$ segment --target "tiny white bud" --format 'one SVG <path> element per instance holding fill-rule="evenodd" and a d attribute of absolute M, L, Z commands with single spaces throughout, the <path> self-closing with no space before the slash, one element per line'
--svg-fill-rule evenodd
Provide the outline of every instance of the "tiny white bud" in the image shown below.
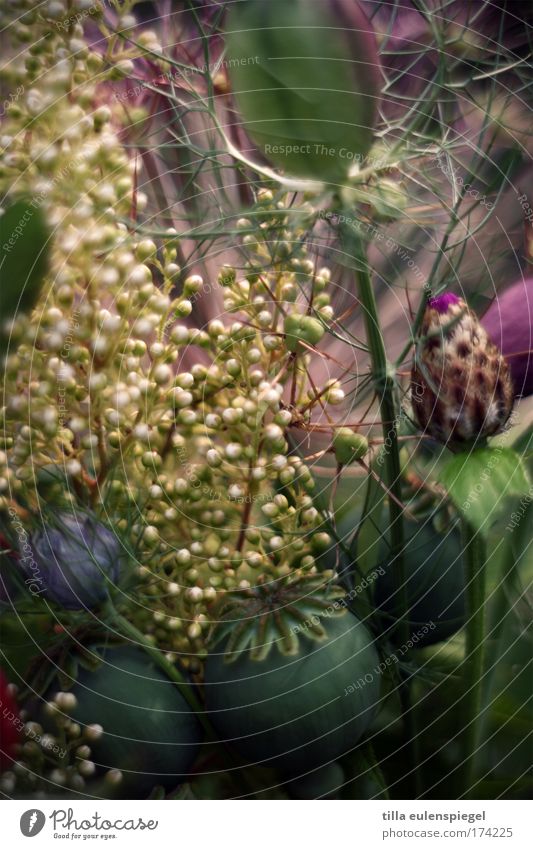
<path fill-rule="evenodd" d="M 75 709 L 78 703 L 76 697 L 73 693 L 69 692 L 60 692 L 55 695 L 54 700 L 60 709 L 64 711 L 70 711 Z"/>
<path fill-rule="evenodd" d="M 193 396 L 190 392 L 180 389 L 174 389 L 173 394 L 174 402 L 177 408 L 182 409 L 190 407 L 193 401 Z"/>
<path fill-rule="evenodd" d="M 275 441 L 280 440 L 283 436 L 283 431 L 280 426 L 273 423 L 271 423 L 266 426 L 264 431 L 265 439 L 269 441 Z"/>
<path fill-rule="evenodd" d="M 340 404 L 344 401 L 345 395 L 344 390 L 335 388 L 329 391 L 327 395 L 327 400 L 329 404 L 334 405 Z"/>
<path fill-rule="evenodd" d="M 205 426 L 212 429 L 216 429 L 220 426 L 221 422 L 220 416 L 218 414 L 208 413 L 205 417 Z"/>
<path fill-rule="evenodd" d="M 179 345 L 187 343 L 189 339 L 190 332 L 188 328 L 182 325 L 176 325 L 171 329 L 170 335 L 171 341 L 175 344 Z"/>
<path fill-rule="evenodd" d="M 85 738 L 91 742 L 95 742 L 99 740 L 102 736 L 104 731 L 102 726 L 98 724 L 91 724 L 86 727 L 85 732 Z"/>
<path fill-rule="evenodd" d="M 233 442 L 227 445 L 225 449 L 225 453 L 229 460 L 235 460 L 242 456 L 243 448 L 241 444 Z"/>
<path fill-rule="evenodd" d="M 208 463 L 211 467 L 216 467 L 220 466 L 222 462 L 222 458 L 220 456 L 219 452 L 215 449 L 209 449 L 206 454 L 206 458 Z"/>
<path fill-rule="evenodd" d="M 86 778 L 90 777 L 95 774 L 96 768 L 94 762 L 87 760 L 81 760 L 78 765 L 78 771 L 80 775 Z"/>
<path fill-rule="evenodd" d="M 169 382 L 172 376 L 172 370 L 168 365 L 164 364 L 158 364 L 153 371 L 153 378 L 158 385 L 163 385 Z"/>

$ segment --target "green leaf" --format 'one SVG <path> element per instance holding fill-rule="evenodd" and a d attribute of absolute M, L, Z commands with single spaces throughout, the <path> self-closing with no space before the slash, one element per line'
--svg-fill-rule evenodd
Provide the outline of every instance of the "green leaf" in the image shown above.
<path fill-rule="evenodd" d="M 28 671 L 31 664 L 42 657 L 58 638 L 52 630 L 53 623 L 49 615 L 42 612 L 42 606 L 29 600 L 23 599 L 16 613 L 4 605 L 0 605 L 0 668 L 4 669 L 9 678 L 14 670 L 23 680 L 27 680 Z"/>
<path fill-rule="evenodd" d="M 164 800 L 166 795 L 165 790 L 162 786 L 156 785 L 152 790 L 148 797 L 148 800 Z M 187 796 L 181 796 L 177 798 L 195 798 L 191 795 Z"/>
<path fill-rule="evenodd" d="M 181 785 L 174 791 L 167 796 L 166 797 L 169 800 L 197 800 L 198 798 L 194 793 L 190 784 L 186 783 Z M 161 796 L 156 796 L 151 798 L 165 798 L 165 795 Z"/>
<path fill-rule="evenodd" d="M 341 799 L 389 799 L 387 783 L 379 763 L 370 743 L 359 747 L 343 760 L 343 766 L 347 781 L 341 792 Z"/>
<path fill-rule="evenodd" d="M 0 218 L 0 321 L 3 322 L 21 311 L 26 312 L 33 308 L 38 296 L 48 268 L 48 244 L 50 235 L 41 209 L 32 205 L 31 199 L 22 198 L 11 205 Z M 0 335 L 0 351 L 5 347 L 6 341 Z"/>
<path fill-rule="evenodd" d="M 511 448 L 493 447 L 455 455 L 441 470 L 440 481 L 445 487 L 454 505 L 463 516 L 468 519 L 474 528 L 486 536 L 495 520 L 505 511 L 511 512 L 510 499 L 514 496 L 523 496 L 527 494 L 531 485 L 521 457 Z"/>
<path fill-rule="evenodd" d="M 520 454 L 524 459 L 529 460 L 533 457 L 533 424 L 527 426 L 517 437 L 512 444 L 513 450 Z"/>

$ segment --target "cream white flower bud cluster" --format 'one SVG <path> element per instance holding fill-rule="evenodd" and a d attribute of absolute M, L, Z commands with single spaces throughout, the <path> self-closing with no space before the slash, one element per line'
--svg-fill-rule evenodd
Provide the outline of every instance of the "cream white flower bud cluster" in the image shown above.
<path fill-rule="evenodd" d="M 229 591 L 244 590 L 262 581 L 282 581 L 317 572 L 317 558 L 333 541 L 322 529 L 323 520 L 313 501 L 314 481 L 309 467 L 290 447 L 290 431 L 310 421 L 315 404 L 320 409 L 339 402 L 340 388 L 332 382 L 321 388 L 311 385 L 307 373 L 313 348 L 302 335 L 302 348 L 288 346 L 285 331 L 288 316 L 305 316 L 311 297 L 323 296 L 330 276 L 326 268 L 317 273 L 299 246 L 288 259 L 273 260 L 268 252 L 273 232 L 259 229 L 253 249 L 246 247 L 249 259 L 243 272 L 223 265 L 218 278 L 227 314 L 208 323 L 204 330 L 188 330 L 180 323 L 169 329 L 168 349 L 203 349 L 205 357 L 186 371 L 176 371 L 168 389 L 173 411 L 166 411 L 149 444 L 147 423 L 138 424 L 135 433 L 140 463 L 154 476 L 143 521 L 134 526 L 150 552 L 149 565 L 139 569 L 145 595 L 159 600 L 156 613 L 140 612 L 139 623 L 158 645 L 168 647 L 170 657 L 193 650 L 204 655 L 203 641 L 210 626 L 216 600 Z M 313 317 L 324 333 L 327 317 L 320 312 L 328 304 L 322 297 Z M 202 279 L 185 280 L 184 289 L 204 290 Z M 286 298 L 288 285 L 308 293 L 308 297 Z M 165 578 L 157 578 L 152 564 L 157 560 L 166 567 Z M 196 659 L 184 661 L 193 670 L 199 669 Z"/>
<path fill-rule="evenodd" d="M 133 427 L 140 399 L 161 383 L 165 372 L 157 357 L 147 357 L 144 365 L 131 376 L 172 309 L 164 266 L 175 258 L 175 249 L 165 249 L 157 260 L 155 244 L 146 239 L 136 243 L 123 221 L 144 204 L 141 194 L 134 192 L 133 177 L 135 167 L 119 141 L 102 83 L 115 74 L 116 62 L 122 60 L 123 47 L 110 63 L 86 46 L 81 22 L 87 9 L 55 0 L 35 8 L 29 3 L 16 4 L 17 22 L 8 29 L 19 49 L 7 68 L 24 95 L 9 106 L 0 134 L 0 188 L 4 206 L 21 194 L 28 200 L 27 219 L 38 208 L 43 209 L 52 234 L 51 271 L 40 303 L 31 317 L 17 316 L 10 327 L 11 343 L 5 369 L 6 382 L 0 419 L 9 461 L 0 463 L 0 493 L 17 496 L 22 484 L 30 486 L 43 463 L 59 463 L 75 481 L 75 488 L 84 495 L 102 481 L 111 458 L 107 449 L 119 446 L 121 434 Z M 156 265 L 164 280 L 163 292 L 152 283 Z M 101 9 L 94 3 L 89 10 L 96 19 Z"/>
<path fill-rule="evenodd" d="M 46 798 L 47 794 L 53 795 L 62 787 L 64 792 L 84 792 L 87 781 L 93 778 L 97 768 L 91 757 L 91 746 L 104 734 L 104 729 L 98 724 L 81 725 L 70 718 L 69 714 L 76 708 L 77 700 L 73 693 L 60 691 L 51 700 L 45 703 L 39 722 L 29 719 L 23 711 L 19 720 L 20 741 L 17 745 L 16 760 L 0 777 L 0 791 L 8 795 L 31 793 L 33 798 Z M 122 773 L 116 769 L 109 769 L 103 776 L 102 788 L 112 793 L 122 782 Z"/>
<path fill-rule="evenodd" d="M 134 167 L 120 142 L 101 84 L 108 73 L 102 59 L 83 44 L 83 30 L 78 22 L 61 29 L 55 25 L 67 7 L 59 1 L 22 15 L 15 34 L 22 44 L 16 80 L 27 93 L 8 113 L 0 140 L 0 185 L 3 194 L 23 191 L 43 207 L 53 232 L 50 276 L 32 316 L 15 318 L 5 372 L 5 386 L 0 415 L 0 508 L 19 500 L 37 508 L 41 471 L 55 467 L 65 477 L 61 498 L 104 509 L 106 518 L 129 539 L 137 557 L 138 605 L 128 612 L 150 641 L 164 649 L 171 660 L 178 654 L 203 656 L 213 607 L 220 594 L 262 581 L 315 572 L 315 557 L 330 543 L 312 499 L 314 483 L 309 467 L 289 448 L 289 428 L 306 426 L 314 409 L 343 402 L 342 386 L 333 381 L 319 388 L 308 379 L 309 360 L 333 316 L 328 294 L 329 270 L 316 270 L 303 245 L 302 233 L 289 223 L 287 199 L 275 200 L 269 189 L 259 192 L 255 230 L 245 218 L 239 222 L 248 259 L 244 273 L 225 265 L 217 278 L 224 294 L 224 315 L 198 330 L 185 323 L 205 288 L 201 276 L 181 274 L 171 232 L 161 245 L 132 231 L 127 222 L 145 203 L 134 187 Z M 194 671 L 198 660 L 181 657 Z"/>

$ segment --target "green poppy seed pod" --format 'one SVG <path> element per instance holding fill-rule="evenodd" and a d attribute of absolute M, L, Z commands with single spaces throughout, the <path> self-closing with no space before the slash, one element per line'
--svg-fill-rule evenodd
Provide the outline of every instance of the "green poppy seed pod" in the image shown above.
<path fill-rule="evenodd" d="M 373 29 L 357 0 L 243 0 L 230 5 L 226 31 L 227 57 L 232 87 L 243 121 L 243 126 L 269 160 L 282 170 L 292 175 L 334 183 L 343 181 L 354 164 L 361 163 L 371 147 L 381 82 L 377 46 Z"/>
<path fill-rule="evenodd" d="M 279 584 L 274 593 L 270 586 L 254 586 L 246 599 L 229 597 L 214 631 L 205 667 L 204 687 L 206 708 L 221 741 L 229 742 L 247 761 L 278 769 L 287 779 L 296 779 L 343 756 L 354 747 L 373 722 L 380 703 L 380 676 L 375 673 L 379 660 L 373 638 L 366 626 L 348 611 L 340 601 L 345 591 L 331 586 L 327 571 Z"/>
<path fill-rule="evenodd" d="M 347 465 L 364 458 L 368 451 L 369 446 L 366 437 L 359 433 L 354 432 L 349 428 L 339 428 L 336 432 L 333 440 L 333 444 L 336 460 L 341 465 Z"/>
<path fill-rule="evenodd" d="M 501 431 L 512 411 L 514 396 L 513 386 L 508 366 L 499 350 L 492 342 L 476 316 L 461 299 L 450 292 L 429 300 L 422 324 L 415 362 L 412 370 L 411 393 L 414 414 L 421 428 L 431 436 L 442 443 L 455 442 L 463 443 L 493 435 Z"/>
<path fill-rule="evenodd" d="M 97 653 L 101 655 L 101 664 L 88 670 L 80 665 L 72 691 L 76 698 L 76 706 L 69 709 L 70 716 L 83 727 L 96 766 L 96 778 L 101 779 L 112 770 L 116 775 L 107 788 L 103 787 L 99 792 L 112 793 L 117 771 L 122 773 L 121 789 L 126 799 L 146 798 L 156 784 L 171 790 L 188 774 L 202 740 L 202 732 L 197 718 L 180 691 L 145 652 L 132 645 L 115 647 L 106 647 Z M 103 725 L 94 725 L 94 718 L 100 719 Z M 89 767 L 91 775 L 95 770 Z"/>
<path fill-rule="evenodd" d="M 291 314 L 285 319 L 284 328 L 286 336 L 286 346 L 289 351 L 296 352 L 298 348 L 302 347 L 300 343 L 306 343 L 309 345 L 315 345 L 321 340 L 325 333 L 325 329 L 322 323 L 317 319 L 310 316 L 297 314 Z"/>

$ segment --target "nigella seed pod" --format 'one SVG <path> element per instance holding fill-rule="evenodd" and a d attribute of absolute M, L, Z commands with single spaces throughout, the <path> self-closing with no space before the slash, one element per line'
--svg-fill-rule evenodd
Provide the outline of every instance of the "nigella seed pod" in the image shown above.
<path fill-rule="evenodd" d="M 361 163 L 371 146 L 381 84 L 379 56 L 374 31 L 360 4 L 354 0 L 242 0 L 230 4 L 226 29 L 227 56 L 233 92 L 243 120 L 243 127 L 257 143 L 268 160 L 290 175 L 337 183 L 346 177 L 351 166 Z"/>
<path fill-rule="evenodd" d="M 90 514 L 61 511 L 54 519 L 54 523 L 46 525 L 30 536 L 31 557 L 20 560 L 28 576 L 27 583 L 34 596 L 40 594 L 67 609 L 90 609 L 108 599 L 109 588 L 119 580 L 121 555 L 123 551 L 120 541 L 115 534 Z"/>
<path fill-rule="evenodd" d="M 421 428 L 432 437 L 443 443 L 453 442 L 464 443 L 493 435 L 501 430 L 510 416 L 513 407 L 514 391 L 509 369 L 500 351 L 492 342 L 476 316 L 462 299 L 450 292 L 429 300 L 422 323 L 411 380 L 411 395 L 414 414 Z"/>

